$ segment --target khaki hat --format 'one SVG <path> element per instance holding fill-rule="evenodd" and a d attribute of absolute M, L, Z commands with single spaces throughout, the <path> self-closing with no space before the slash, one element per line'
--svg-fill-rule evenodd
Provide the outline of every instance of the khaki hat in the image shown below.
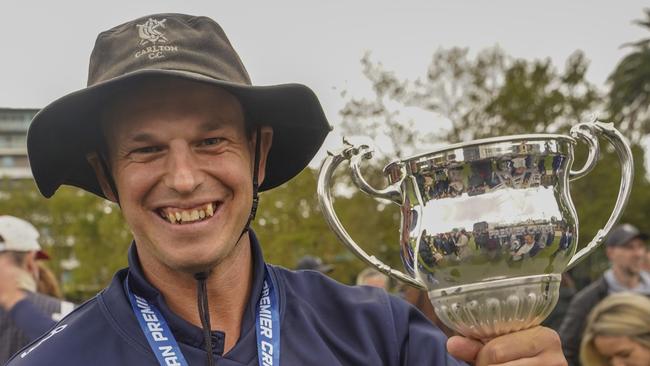
<path fill-rule="evenodd" d="M 266 177 L 259 190 L 267 190 L 288 181 L 306 167 L 320 147 L 331 128 L 316 96 L 308 87 L 298 84 L 286 84 L 270 86 L 253 86 L 243 64 L 220 26 L 210 18 L 179 14 L 155 14 L 124 23 L 98 35 L 90 60 L 87 87 L 67 95 L 49 104 L 36 115 L 29 128 L 27 140 L 29 158 L 34 178 L 41 193 L 48 198 L 63 184 L 79 187 L 104 197 L 93 170 L 86 160 L 87 153 L 100 150 L 100 114 L 102 109 L 113 96 L 124 92 L 133 84 L 151 78 L 179 78 L 208 84 L 225 89 L 239 99 L 251 124 L 271 126 L 274 130 L 273 141 L 267 160 Z"/>

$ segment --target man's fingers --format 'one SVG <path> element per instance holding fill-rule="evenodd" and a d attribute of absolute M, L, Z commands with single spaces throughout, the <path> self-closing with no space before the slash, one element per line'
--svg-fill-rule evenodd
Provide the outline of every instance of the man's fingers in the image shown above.
<path fill-rule="evenodd" d="M 459 336 L 453 336 L 447 340 L 447 349 L 450 355 L 460 360 L 468 362 L 474 362 L 479 352 L 483 346 L 481 342 L 467 338 Z"/>
<path fill-rule="evenodd" d="M 561 352 L 561 343 L 557 333 L 547 328 L 537 326 L 533 328 L 501 336 L 494 339 L 487 343 L 481 350 L 476 358 L 476 366 L 489 365 L 518 365 L 518 363 L 510 363 L 516 360 L 524 360 L 528 358 L 535 358 L 535 360 L 528 360 L 526 364 L 530 365 L 531 361 L 546 366 L 567 364 Z"/>
<path fill-rule="evenodd" d="M 565 358 L 561 354 L 555 353 L 543 353 L 543 354 L 530 358 L 523 358 L 516 360 L 503 363 L 495 364 L 491 364 L 488 366 L 567 366 L 567 362 Z M 476 365 L 479 366 L 478 362 Z"/>

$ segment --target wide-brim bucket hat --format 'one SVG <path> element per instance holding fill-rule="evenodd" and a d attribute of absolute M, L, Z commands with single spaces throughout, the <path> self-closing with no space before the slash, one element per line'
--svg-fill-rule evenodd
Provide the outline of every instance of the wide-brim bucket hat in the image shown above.
<path fill-rule="evenodd" d="M 89 152 L 99 151 L 101 113 L 112 97 L 126 91 L 133 85 L 149 78 L 179 78 L 221 87 L 236 96 L 243 105 L 248 123 L 271 126 L 274 131 L 272 145 L 267 158 L 265 180 L 260 186 L 260 191 L 271 189 L 289 180 L 305 168 L 319 149 L 331 129 L 316 95 L 306 86 L 299 84 L 287 84 L 268 86 L 253 86 L 243 64 L 220 26 L 210 18 L 178 14 L 157 14 L 144 17 L 125 23 L 99 34 L 91 56 L 87 87 L 60 98 L 42 109 L 34 118 L 30 126 L 27 138 L 28 154 L 34 178 L 41 193 L 50 198 L 61 185 L 72 185 L 104 197 L 94 172 L 86 157 Z"/>

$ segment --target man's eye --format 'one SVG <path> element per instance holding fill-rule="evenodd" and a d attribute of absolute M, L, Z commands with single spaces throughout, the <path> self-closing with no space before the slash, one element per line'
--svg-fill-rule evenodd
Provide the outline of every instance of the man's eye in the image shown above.
<path fill-rule="evenodd" d="M 208 138 L 201 141 L 200 145 L 203 146 L 210 146 L 215 145 L 221 142 L 223 140 L 220 138 L 215 137 L 211 138 Z"/>
<path fill-rule="evenodd" d="M 132 153 L 139 154 L 148 154 L 155 153 L 161 151 L 161 148 L 157 146 L 145 146 L 147 147 L 138 148 L 132 151 Z"/>

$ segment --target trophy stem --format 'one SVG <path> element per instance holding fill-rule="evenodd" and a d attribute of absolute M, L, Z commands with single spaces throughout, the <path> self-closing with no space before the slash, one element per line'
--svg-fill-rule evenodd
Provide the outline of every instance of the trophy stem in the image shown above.
<path fill-rule="evenodd" d="M 540 275 L 501 279 L 446 288 L 429 291 L 429 297 L 440 320 L 448 326 L 463 335 L 469 337 L 482 340 L 488 340 L 497 336 L 539 325 L 550 313 L 558 302 L 561 274 L 546 274 Z"/>

